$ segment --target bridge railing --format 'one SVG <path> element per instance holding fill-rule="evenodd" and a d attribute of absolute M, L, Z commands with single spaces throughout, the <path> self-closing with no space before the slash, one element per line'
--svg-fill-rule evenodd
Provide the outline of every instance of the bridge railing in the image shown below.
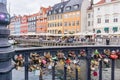
<path fill-rule="evenodd" d="M 45 41 L 33 40 L 19 39 L 15 39 L 15 41 L 21 44 L 31 45 L 36 46 L 74 46 L 87 45 L 95 45 L 95 42 L 79 42 L 69 43 L 61 42 L 49 41 Z"/>
<path fill-rule="evenodd" d="M 106 62 L 107 65 L 111 66 L 111 78 L 108 80 L 116 80 L 115 75 L 115 61 L 120 59 L 120 55 L 119 51 L 120 47 L 116 46 L 91 46 L 85 45 L 87 46 L 73 47 L 72 46 L 66 47 L 43 47 L 31 48 L 17 49 L 15 50 L 15 54 L 13 55 L 19 55 L 21 54 L 24 58 L 25 75 L 25 80 L 29 80 L 28 76 L 29 74 L 29 67 L 31 63 L 30 64 L 30 59 L 31 53 L 36 53 L 40 55 L 41 56 L 45 56 L 45 53 L 49 53 L 53 56 L 57 56 L 58 58 L 58 53 L 61 52 L 64 54 L 64 75 L 61 76 L 63 76 L 63 80 L 67 80 L 67 76 L 68 66 L 69 66 L 66 60 L 66 58 L 70 58 L 71 62 L 74 62 L 73 63 L 69 65 L 74 65 L 78 67 L 80 67 L 80 73 L 78 69 L 79 68 L 73 67 L 76 69 L 71 72 L 74 72 L 75 79 L 78 80 L 82 79 L 83 80 L 92 80 L 92 78 L 93 78 L 91 74 L 93 74 L 95 75 L 96 72 L 97 80 L 103 80 L 103 67 L 105 66 L 102 64 Z M 55 65 L 53 65 L 52 66 L 52 80 L 55 80 L 55 69 L 56 69 Z M 79 61 L 83 61 L 83 62 L 79 64 Z M 56 62 L 56 61 L 52 60 L 53 63 L 56 64 L 53 62 Z M 42 80 L 41 76 L 39 79 Z M 73 54 L 72 55 L 72 56 L 69 55 Z M 14 59 L 13 59 L 14 61 L 16 60 Z M 75 60 L 76 63 L 74 63 Z M 81 76 L 80 78 L 78 77 Z M 77 61 L 78 59 L 78 63 Z M 57 63 L 58 62 L 59 62 L 58 60 Z M 97 65 L 97 69 L 96 67 Z"/>

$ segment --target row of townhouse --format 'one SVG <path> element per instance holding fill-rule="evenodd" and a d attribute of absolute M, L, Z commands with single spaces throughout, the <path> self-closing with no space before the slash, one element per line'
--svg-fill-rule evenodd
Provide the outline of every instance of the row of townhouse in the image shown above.
<path fill-rule="evenodd" d="M 86 22 L 85 24 L 87 18 L 86 17 L 87 13 L 87 9 L 90 5 L 90 1 L 88 0 L 66 0 L 68 1 L 61 0 L 61 2 L 54 5 L 54 6 L 47 8 L 41 7 L 39 12 L 31 15 L 21 16 L 13 16 L 11 19 L 11 23 L 9 27 L 11 31 L 11 34 L 15 34 L 30 33 L 47 33 L 60 34 L 71 33 L 84 32 L 85 29 L 86 31 L 87 26 Z M 83 26 L 85 27 L 82 27 Z"/>
<path fill-rule="evenodd" d="M 12 18 L 11 16 L 11 22 L 9 26 L 9 28 L 11 32 L 11 34 L 23 34 L 32 33 L 30 34 L 37 33 L 46 33 L 47 31 L 47 12 L 50 8 L 51 7 L 45 8 L 46 7 L 41 7 L 39 12 L 38 12 L 34 14 L 21 16 L 19 15 L 20 16 L 15 16 L 15 14 Z"/>
<path fill-rule="evenodd" d="M 120 32 L 120 0 L 100 0 L 99 2 L 89 7 L 87 11 L 87 30 L 88 32 L 103 33 L 109 33 Z"/>
<path fill-rule="evenodd" d="M 82 33 L 86 32 L 103 33 L 112 33 L 120 31 L 120 0 L 100 0 L 98 3 L 94 4 L 92 3 L 95 1 L 91 0 L 91 3 L 90 0 L 71 0 L 63 1 L 63 0 L 59 3 L 58 3 L 51 7 L 47 8 L 41 7 L 39 12 L 31 15 L 23 16 L 15 16 L 11 18 L 11 22 L 10 26 L 11 34 L 29 33 L 44 33 L 61 34 L 73 33 L 84 32 Z"/>

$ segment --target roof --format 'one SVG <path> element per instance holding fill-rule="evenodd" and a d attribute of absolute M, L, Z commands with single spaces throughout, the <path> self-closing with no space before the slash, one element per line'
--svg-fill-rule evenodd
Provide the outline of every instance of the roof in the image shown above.
<path fill-rule="evenodd" d="M 48 11 L 48 15 L 55 14 L 63 13 L 63 12 L 65 5 L 70 1 L 65 1 L 54 5 L 51 9 L 51 10 Z"/>
<path fill-rule="evenodd" d="M 101 0 L 97 3 L 95 4 L 102 4 L 106 2 L 106 0 Z M 117 1 L 115 0 L 110 0 L 113 1 Z"/>
<path fill-rule="evenodd" d="M 80 10 L 81 8 L 81 7 L 83 0 L 70 0 L 66 6 L 65 4 L 64 12 L 68 12 Z M 78 5 L 78 8 L 75 8 L 75 5 Z M 67 8 L 70 8 L 68 11 Z"/>

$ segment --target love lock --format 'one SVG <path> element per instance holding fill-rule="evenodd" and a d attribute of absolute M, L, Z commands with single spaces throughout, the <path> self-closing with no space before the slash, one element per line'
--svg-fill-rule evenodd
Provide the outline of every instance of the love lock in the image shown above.
<path fill-rule="evenodd" d="M 96 49 L 93 54 L 93 59 L 95 59 L 99 61 L 103 58 L 102 57 L 100 53 L 99 53 L 97 49 Z"/>
<path fill-rule="evenodd" d="M 86 53 L 84 49 L 82 51 L 81 49 L 79 56 L 81 57 L 85 57 L 86 55 Z"/>
<path fill-rule="evenodd" d="M 23 67 L 24 60 L 22 55 L 20 54 L 16 56 L 15 61 L 15 67 L 18 71 L 20 68 L 21 67 Z"/>
<path fill-rule="evenodd" d="M 105 63 L 106 68 L 109 68 L 110 66 L 110 60 L 108 58 L 104 58 L 103 61 L 104 65 Z"/>
<path fill-rule="evenodd" d="M 32 52 L 30 55 L 30 60 L 31 62 L 29 63 L 35 64 L 39 64 L 40 55 L 36 53 L 33 54 Z"/>
<path fill-rule="evenodd" d="M 118 58 L 118 54 L 117 56 L 116 51 L 113 50 L 110 55 L 110 58 L 114 60 Z"/>
<path fill-rule="evenodd" d="M 104 54 L 108 56 L 112 53 L 110 51 L 109 49 L 104 49 Z"/>

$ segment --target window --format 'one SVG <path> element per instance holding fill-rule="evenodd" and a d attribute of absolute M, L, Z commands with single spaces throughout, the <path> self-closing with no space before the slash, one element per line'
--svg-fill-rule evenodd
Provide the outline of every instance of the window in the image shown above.
<path fill-rule="evenodd" d="M 88 18 L 90 18 L 90 14 L 88 14 Z"/>
<path fill-rule="evenodd" d="M 61 5 L 61 8 L 63 8 L 63 5 Z"/>
<path fill-rule="evenodd" d="M 67 6 L 66 9 L 66 10 L 70 10 L 71 8 L 71 6 Z"/>
<path fill-rule="evenodd" d="M 113 21 L 114 22 L 118 22 L 118 18 L 114 18 Z"/>
<path fill-rule="evenodd" d="M 98 12 L 100 9 L 101 8 L 98 8 Z"/>
<path fill-rule="evenodd" d="M 71 22 L 69 22 L 69 26 L 71 26 Z"/>
<path fill-rule="evenodd" d="M 55 9 L 54 11 L 55 15 L 57 12 Z"/>
<path fill-rule="evenodd" d="M 77 5 L 74 5 L 74 9 L 78 9 L 79 8 L 79 4 L 75 4 Z"/>
<path fill-rule="evenodd" d="M 59 12 L 62 12 L 62 9 L 59 9 Z"/>
<path fill-rule="evenodd" d="M 60 26 L 62 26 L 62 22 L 61 21 Z"/>
<path fill-rule="evenodd" d="M 73 21 L 72 24 L 72 26 L 75 26 L 75 21 Z"/>
<path fill-rule="evenodd" d="M 76 25 L 79 26 L 79 21 L 78 22 L 77 20 Z"/>
<path fill-rule="evenodd" d="M 65 21 L 64 26 L 67 26 L 67 22 L 66 23 Z"/>
<path fill-rule="evenodd" d="M 101 18 L 98 18 L 97 21 L 97 23 L 101 23 Z"/>
<path fill-rule="evenodd" d="M 105 19 L 105 23 L 109 23 L 109 19 Z"/>
<path fill-rule="evenodd" d="M 88 21 L 88 26 L 90 26 L 90 21 Z"/>

